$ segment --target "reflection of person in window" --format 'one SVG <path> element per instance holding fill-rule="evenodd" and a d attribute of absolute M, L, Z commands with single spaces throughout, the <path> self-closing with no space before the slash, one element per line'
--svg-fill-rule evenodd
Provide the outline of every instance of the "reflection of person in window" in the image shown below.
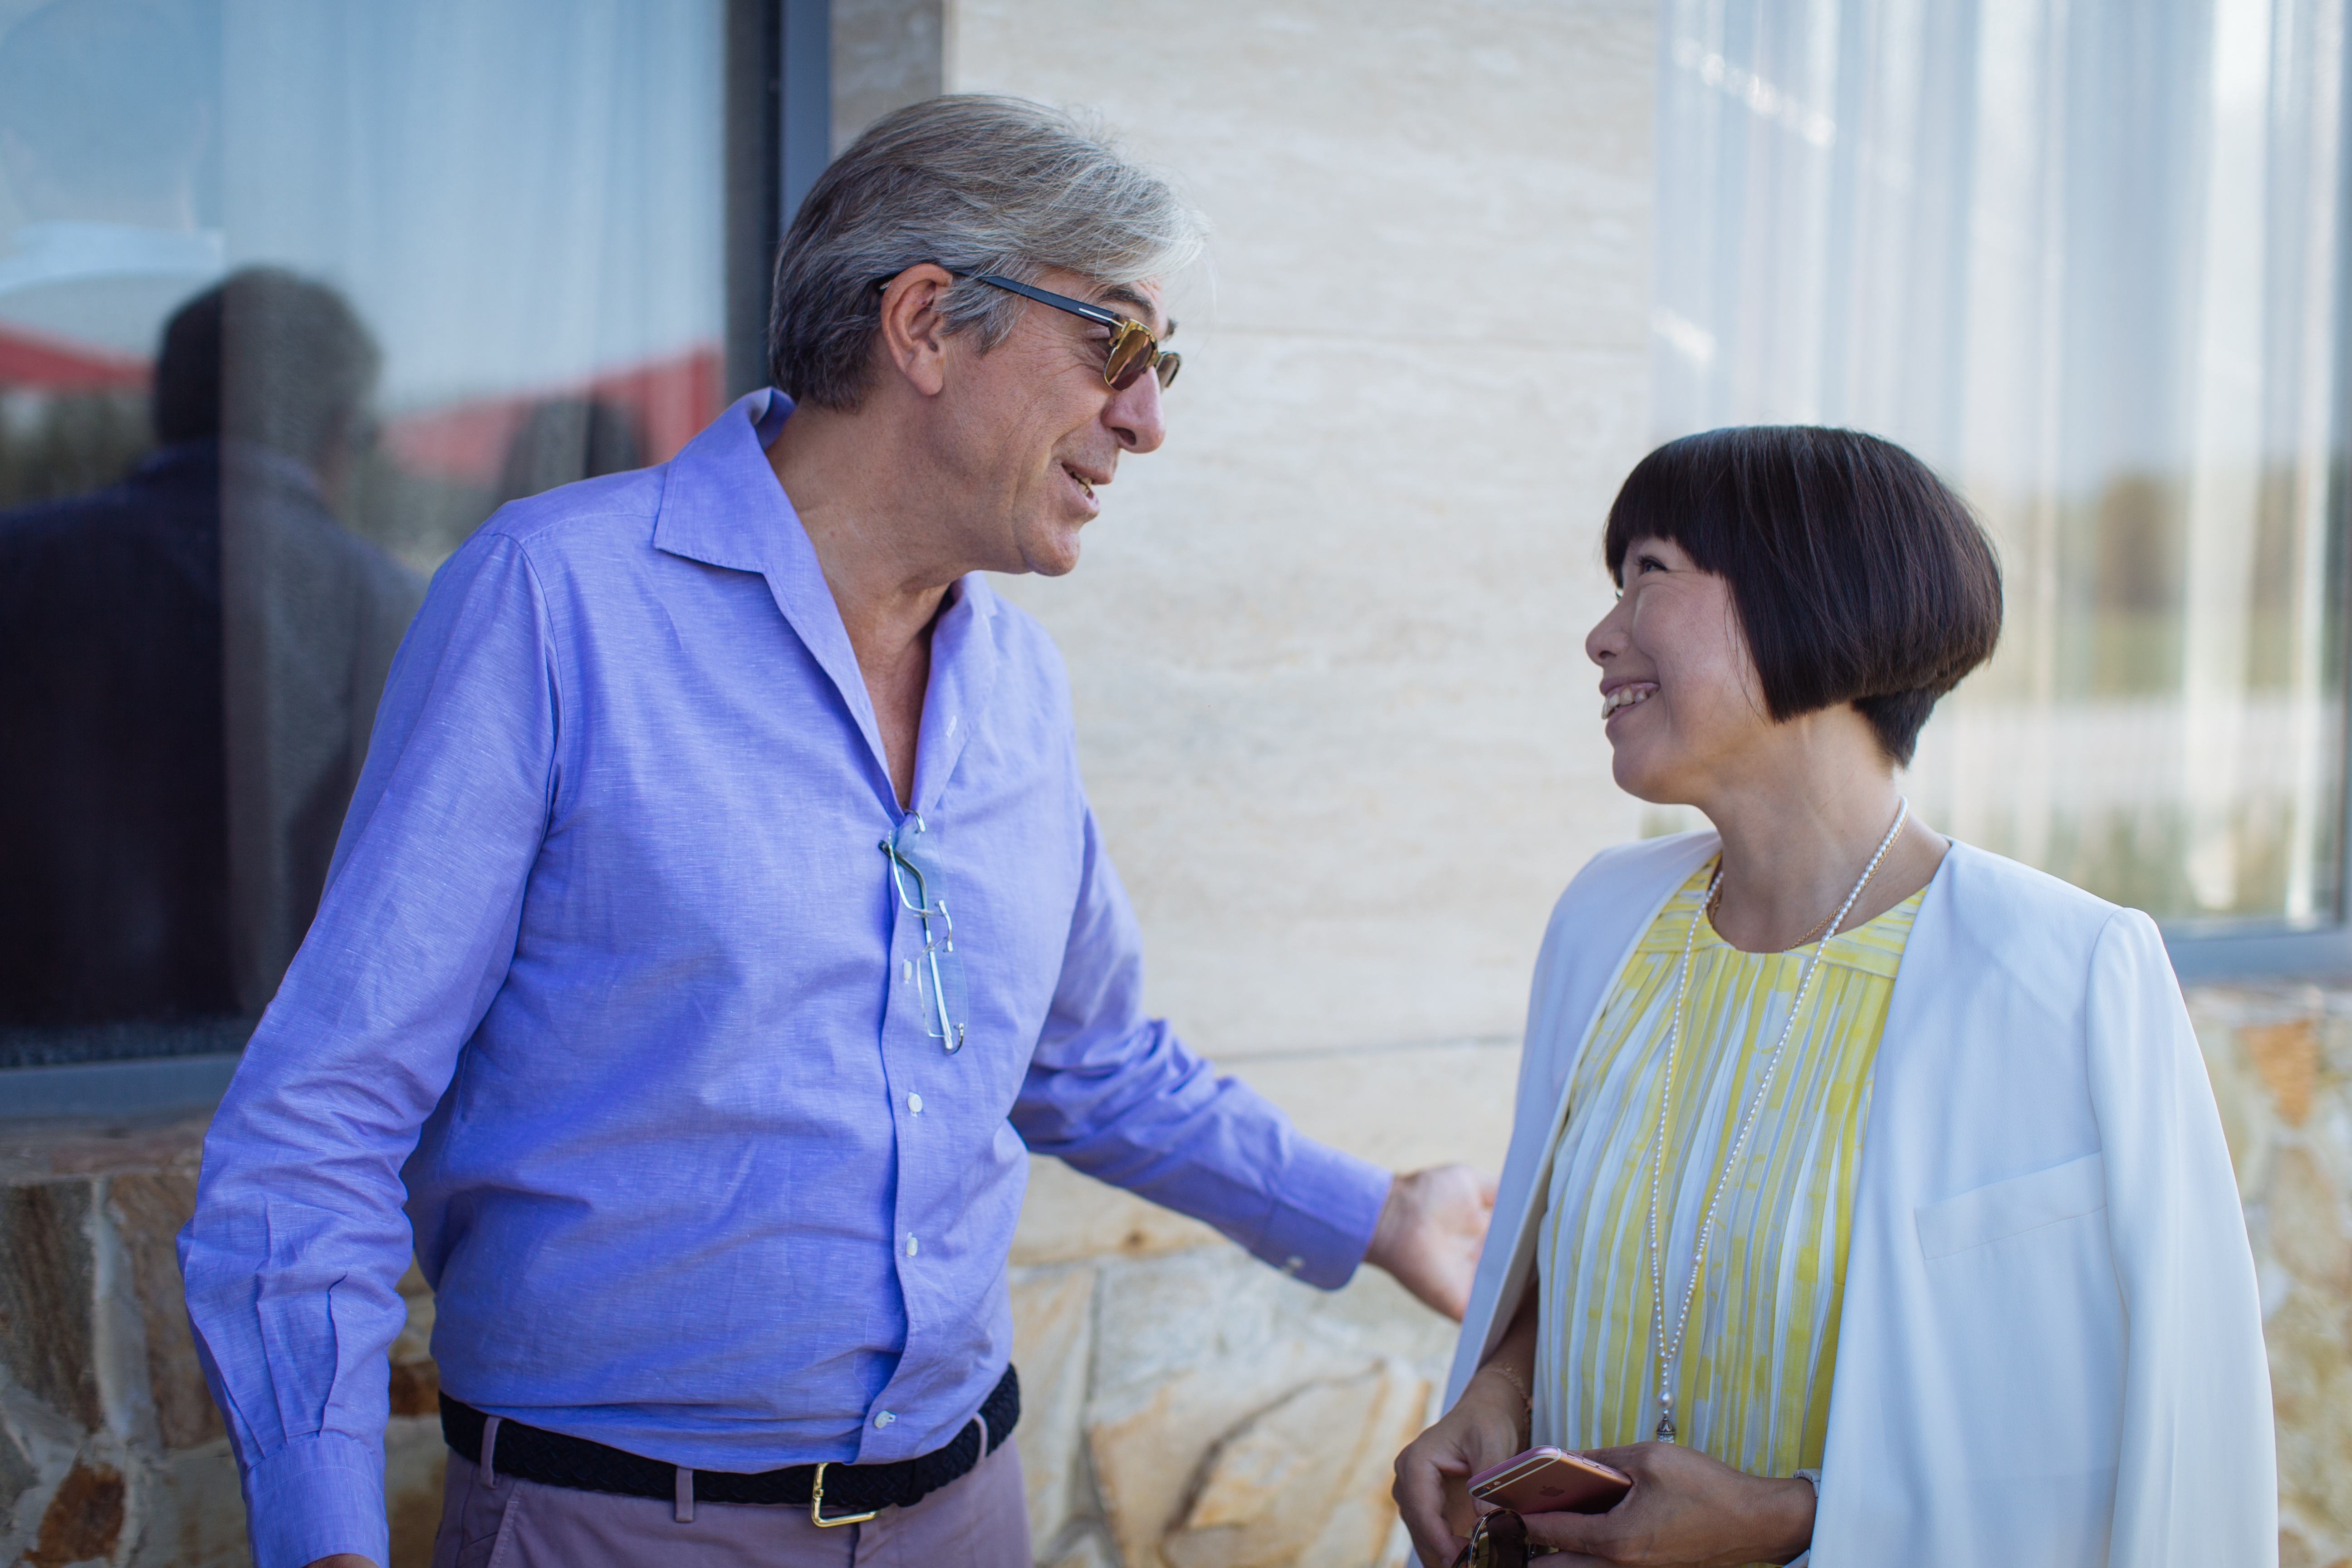
<path fill-rule="evenodd" d="M 1539 958 L 1511 1146 L 1443 1419 L 1399 1459 L 1397 1494 L 1425 1564 L 1451 1562 L 1468 1519 L 1460 1480 L 1536 1443 L 1591 1451 L 1634 1477 L 1634 1491 L 1607 1514 L 1530 1513 L 1528 1539 L 1592 1562 L 1792 1563 L 1969 1568 L 1987 1563 L 2276 1564 L 2278 1545 L 2272 1410 L 2256 1278 L 2222 1129 L 2178 984 L 2153 921 L 1996 855 L 1945 839 L 1910 814 L 1895 778 L 1936 701 L 1993 650 L 2002 606 L 1992 548 L 1959 500 L 1907 452 L 1860 433 L 1792 427 L 1717 431 L 1668 444 L 1639 465 L 1612 506 L 1603 543 L 1621 599 L 1587 637 L 1617 782 L 1642 800 L 1698 807 L 1713 827 L 1603 851 L 1563 894 Z"/>
<path fill-rule="evenodd" d="M 147 355 L 169 310 L 222 271 L 222 237 L 199 227 L 194 194 L 194 171 L 209 136 L 208 98 L 194 73 L 191 42 L 166 15 L 136 0 L 56 0 L 0 37 L 0 166 L 22 219 L 0 264 L 0 325 L 130 355 Z"/>
<path fill-rule="evenodd" d="M 336 523 L 332 509 L 379 359 L 366 331 L 334 292 L 280 272 L 244 271 L 192 301 L 169 323 L 158 365 L 153 416 L 160 447 L 119 486 L 0 517 L 0 742 L 12 763 L 0 775 L 0 1019 L 50 1024 L 258 1012 L 314 910 L 393 649 L 422 592 L 411 575 Z"/>
<path fill-rule="evenodd" d="M 640 449 L 628 410 L 605 398 L 564 397 L 548 400 L 532 406 L 509 445 L 500 478 L 500 502 L 523 499 L 567 483 L 629 470 L 641 465 Z"/>

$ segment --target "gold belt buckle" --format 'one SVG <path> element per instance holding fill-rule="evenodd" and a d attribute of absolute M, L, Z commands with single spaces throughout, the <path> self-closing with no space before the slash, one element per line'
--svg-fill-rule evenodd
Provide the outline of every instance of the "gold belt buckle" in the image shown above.
<path fill-rule="evenodd" d="M 816 1467 L 810 1510 L 812 1521 L 822 1529 L 865 1522 L 878 1518 L 879 1510 L 827 1518 L 822 1514 L 823 1494 L 823 1473 L 829 1462 L 819 1462 Z"/>

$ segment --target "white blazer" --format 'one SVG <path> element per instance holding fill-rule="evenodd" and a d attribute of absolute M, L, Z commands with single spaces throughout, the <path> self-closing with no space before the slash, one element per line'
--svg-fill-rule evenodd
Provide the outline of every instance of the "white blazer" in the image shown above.
<path fill-rule="evenodd" d="M 1859 1168 L 1811 1568 L 2082 1568 L 2091 1564 L 2261 1568 L 2277 1563 L 2275 1457 L 2271 1399 L 2254 1269 L 2225 1142 L 2179 986 L 2153 921 L 2011 861 L 1955 842 L 1927 889 L 1905 948 L 1879 1050 Z M 1575 1065 L 1622 965 L 1664 901 L 1718 847 L 1707 831 L 1618 847 L 1593 858 L 1556 906 L 1537 968 L 1511 1143 L 1446 1395 L 1449 1407 L 1505 1328 L 1496 1305 L 1519 1300 L 1532 1263 L 1550 1159 Z"/>

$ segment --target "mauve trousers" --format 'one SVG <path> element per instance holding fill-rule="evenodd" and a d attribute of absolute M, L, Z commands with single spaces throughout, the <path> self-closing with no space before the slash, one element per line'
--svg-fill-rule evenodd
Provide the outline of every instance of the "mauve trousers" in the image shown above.
<path fill-rule="evenodd" d="M 449 1454 L 443 1513 L 434 1550 L 433 1568 L 625 1568 L 651 1563 L 671 1568 L 1031 1568 L 1024 1482 L 1014 1443 L 1009 1439 L 969 1473 L 908 1509 L 886 1509 L 870 1523 L 827 1528 L 814 1526 L 805 1507 L 695 1502 L 692 1521 L 681 1521 L 672 1501 L 572 1489 L 500 1477 L 487 1480 L 475 1462 Z"/>

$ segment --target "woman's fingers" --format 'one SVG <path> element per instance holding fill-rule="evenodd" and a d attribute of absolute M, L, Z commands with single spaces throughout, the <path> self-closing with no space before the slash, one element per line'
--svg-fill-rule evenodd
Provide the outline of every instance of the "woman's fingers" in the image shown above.
<path fill-rule="evenodd" d="M 1445 1485 L 1449 1472 L 1459 1479 L 1471 1473 L 1457 1461 L 1441 1461 L 1438 1445 L 1430 1441 L 1440 1436 L 1440 1428 L 1432 1428 L 1400 1454 L 1395 1466 L 1396 1479 L 1391 1493 L 1424 1568 L 1448 1568 L 1465 1542 L 1447 1523 Z"/>
<path fill-rule="evenodd" d="M 1633 1477 L 1635 1487 L 1615 1508 L 1603 1514 L 1549 1513 L 1527 1516 L 1529 1541 L 1614 1563 L 1738 1564 L 1766 1559 L 1779 1562 L 1802 1549 L 1811 1537 L 1810 1486 L 1802 1480 L 1776 1480 L 1747 1475 L 1694 1450 L 1670 1445 L 1643 1444 L 1589 1455 Z"/>

